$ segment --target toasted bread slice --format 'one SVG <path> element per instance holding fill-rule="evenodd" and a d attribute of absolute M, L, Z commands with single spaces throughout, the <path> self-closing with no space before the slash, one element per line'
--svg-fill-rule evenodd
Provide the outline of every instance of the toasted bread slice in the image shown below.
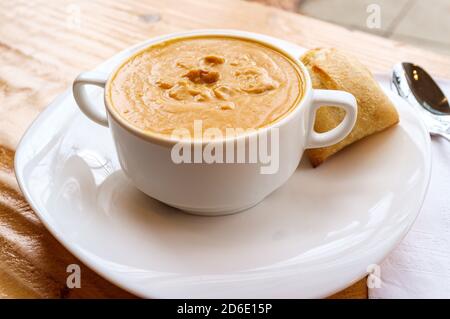
<path fill-rule="evenodd" d="M 355 126 L 349 135 L 339 143 L 331 146 L 307 150 L 306 153 L 314 167 L 318 166 L 329 157 L 345 147 L 365 137 L 383 130 L 394 125 L 399 122 L 399 117 L 395 108 L 383 91 L 368 69 L 353 57 L 333 48 L 320 48 L 307 51 L 301 59 L 308 69 L 312 79 L 313 89 L 329 89 L 346 91 L 354 95 L 358 105 L 358 114 Z M 337 126 L 343 119 L 345 111 L 336 107 L 324 106 L 317 111 L 314 129 L 318 132 L 326 132 Z"/>

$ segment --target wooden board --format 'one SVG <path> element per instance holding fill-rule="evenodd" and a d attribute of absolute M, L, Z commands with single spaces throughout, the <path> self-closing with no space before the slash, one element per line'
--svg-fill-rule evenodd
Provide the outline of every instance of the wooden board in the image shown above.
<path fill-rule="evenodd" d="M 115 1 L 111 0 L 89 1 L 72 0 L 18 1 L 0 0 L 0 297 L 44 297 L 59 298 L 82 297 L 133 297 L 127 293 L 104 280 L 82 265 L 82 289 L 70 289 L 66 288 L 66 265 L 79 262 L 56 241 L 43 226 L 22 197 L 14 177 L 13 168 L 14 151 L 20 138 L 29 124 L 57 95 L 65 90 L 80 71 L 88 70 L 120 50 L 150 37 L 176 31 L 201 28 L 232 28 L 264 33 L 294 42 L 306 47 L 333 46 L 352 52 L 375 72 L 389 72 L 395 62 L 407 60 L 417 62 L 437 76 L 450 78 L 450 58 L 356 31 L 351 31 L 306 17 L 258 4 L 233 0 L 189 0 L 145 1 L 135 0 Z M 333 298 L 367 298 L 366 285 L 363 280 Z"/>

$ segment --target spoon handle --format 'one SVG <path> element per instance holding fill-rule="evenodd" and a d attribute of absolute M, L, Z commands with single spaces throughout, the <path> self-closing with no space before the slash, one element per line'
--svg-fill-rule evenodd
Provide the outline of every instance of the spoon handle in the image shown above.
<path fill-rule="evenodd" d="M 446 132 L 440 132 L 436 131 L 434 132 L 430 131 L 430 134 L 433 136 L 439 136 L 443 137 L 449 141 L 450 141 L 450 134 Z"/>

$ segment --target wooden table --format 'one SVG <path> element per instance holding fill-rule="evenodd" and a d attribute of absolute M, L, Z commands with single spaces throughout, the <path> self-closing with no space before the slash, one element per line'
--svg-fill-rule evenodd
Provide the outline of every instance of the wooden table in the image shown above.
<path fill-rule="evenodd" d="M 352 31 L 306 17 L 258 4 L 233 0 L 194 0 L 182 1 L 136 0 L 114 1 L 110 0 L 88 1 L 71 0 L 67 1 L 55 0 L 34 1 L 29 4 L 25 1 L 0 0 L 0 297 L 50 297 L 54 298 L 99 297 L 133 297 L 82 266 L 82 289 L 70 289 L 66 288 L 67 264 L 81 263 L 58 243 L 41 224 L 20 193 L 14 177 L 13 166 L 14 151 L 23 133 L 32 120 L 59 94 L 65 90 L 80 71 L 89 70 L 108 57 L 135 43 L 154 36 L 176 31 L 200 28 L 233 28 L 264 33 L 295 42 L 305 47 L 333 46 L 350 51 L 376 72 L 388 72 L 395 62 L 407 60 L 419 63 L 435 75 L 450 78 L 450 58 L 359 32 Z M 362 280 L 334 297 L 341 298 L 367 298 L 366 282 Z"/>

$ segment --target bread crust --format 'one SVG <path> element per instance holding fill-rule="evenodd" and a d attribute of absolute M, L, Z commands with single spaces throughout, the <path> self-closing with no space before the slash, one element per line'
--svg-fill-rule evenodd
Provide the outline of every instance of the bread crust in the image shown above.
<path fill-rule="evenodd" d="M 349 135 L 339 143 L 331 146 L 312 149 L 308 149 L 306 153 L 314 167 L 318 166 L 331 156 L 347 146 L 367 136 L 384 130 L 398 123 L 399 117 L 395 107 L 383 91 L 368 69 L 354 57 L 334 48 L 318 48 L 307 51 L 301 58 L 311 75 L 313 88 L 318 89 L 329 89 L 346 91 L 354 95 L 358 105 L 358 114 L 355 126 Z M 317 132 L 325 132 L 332 129 L 338 125 L 346 114 L 342 109 L 330 106 L 320 107 L 317 113 L 314 127 Z"/>

